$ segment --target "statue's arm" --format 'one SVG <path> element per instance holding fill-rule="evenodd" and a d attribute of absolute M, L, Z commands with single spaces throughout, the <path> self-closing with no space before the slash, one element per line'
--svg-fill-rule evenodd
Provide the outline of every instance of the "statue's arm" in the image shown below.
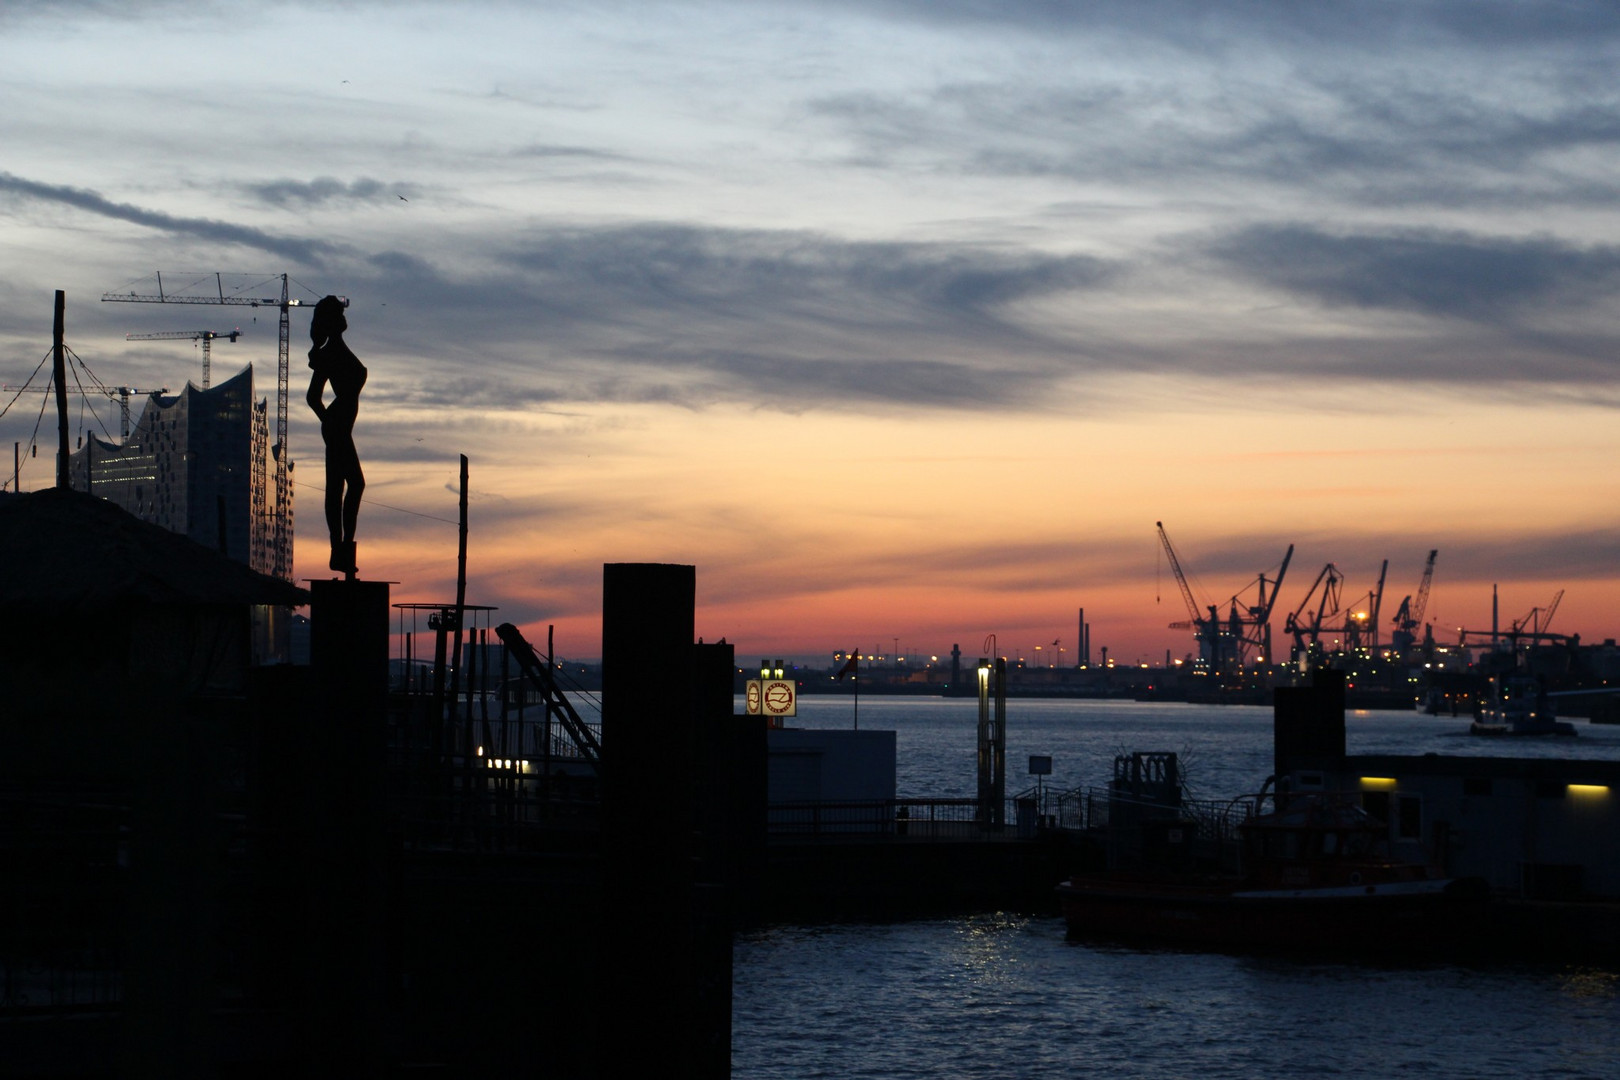
<path fill-rule="evenodd" d="M 326 414 L 326 407 L 323 401 L 323 396 L 327 380 L 324 374 L 317 371 L 312 376 L 306 396 L 306 400 L 310 407 L 321 421 L 324 421 Z"/>

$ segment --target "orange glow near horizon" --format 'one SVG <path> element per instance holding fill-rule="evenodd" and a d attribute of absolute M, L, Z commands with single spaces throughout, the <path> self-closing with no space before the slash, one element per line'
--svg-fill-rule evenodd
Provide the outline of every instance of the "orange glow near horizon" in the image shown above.
<path fill-rule="evenodd" d="M 1557 628 L 1592 641 L 1615 636 L 1620 582 L 1590 565 L 1559 567 L 1535 556 L 1538 543 L 1611 527 L 1594 509 L 1613 487 L 1620 437 L 1578 424 L 1546 453 L 1570 467 L 1539 480 L 1512 447 L 1454 446 L 1435 438 L 1362 461 L 1308 449 L 1321 436 L 1319 419 L 1281 416 L 1254 435 L 1220 409 L 1092 418 L 1053 414 L 876 417 L 722 409 L 593 406 L 575 408 L 567 419 L 512 414 L 465 433 L 471 467 L 468 601 L 495 605 L 528 633 L 555 624 L 561 652 L 588 657 L 599 651 L 601 565 L 621 561 L 687 562 L 698 567 L 697 635 L 737 643 L 740 654 L 817 655 L 901 639 L 901 647 L 937 653 L 997 634 L 1006 652 L 1062 639 L 1067 662 L 1078 663 L 1078 608 L 1092 625 L 1092 661 L 1159 662 L 1195 651 L 1191 633 L 1167 628 L 1188 616 L 1151 524 L 1164 519 L 1199 601 L 1221 607 L 1263 572 L 1273 579 L 1287 543 L 1297 548 L 1271 619 L 1276 635 L 1324 561 L 1344 571 L 1346 597 L 1372 590 L 1380 558 L 1391 559 L 1380 621 L 1388 623 L 1403 596 L 1415 593 L 1427 547 L 1441 549 L 1427 617 L 1439 642 L 1454 642 L 1456 626 L 1489 629 L 1491 583 L 1500 584 L 1502 625 L 1565 588 Z M 456 464 L 452 454 L 443 464 L 371 462 L 360 533 L 362 576 L 396 580 L 395 601 L 443 602 L 454 597 Z M 299 575 L 320 545 L 319 490 L 299 487 Z M 1372 445 L 1396 445 L 1411 432 L 1411 417 L 1365 419 L 1359 433 Z M 1451 409 L 1470 429 L 1494 430 L 1517 414 L 1505 405 Z M 413 418 L 378 409 L 377 425 L 395 431 Z M 365 413 L 356 437 L 366 453 Z"/>

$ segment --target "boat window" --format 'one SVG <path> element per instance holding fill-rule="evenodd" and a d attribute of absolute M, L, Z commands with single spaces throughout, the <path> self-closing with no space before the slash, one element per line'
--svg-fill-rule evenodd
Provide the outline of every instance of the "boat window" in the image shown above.
<path fill-rule="evenodd" d="M 1322 853 L 1327 856 L 1332 856 L 1338 854 L 1339 844 L 1339 839 L 1338 834 L 1331 832 L 1327 832 L 1322 835 Z"/>

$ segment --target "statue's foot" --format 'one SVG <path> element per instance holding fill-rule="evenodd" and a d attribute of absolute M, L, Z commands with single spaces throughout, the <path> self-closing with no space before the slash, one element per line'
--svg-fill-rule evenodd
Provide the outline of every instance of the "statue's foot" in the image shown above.
<path fill-rule="evenodd" d="M 329 563 L 329 569 L 339 572 L 351 577 L 357 573 L 356 558 L 356 544 L 352 541 L 335 543 L 332 547 L 332 551 Z"/>

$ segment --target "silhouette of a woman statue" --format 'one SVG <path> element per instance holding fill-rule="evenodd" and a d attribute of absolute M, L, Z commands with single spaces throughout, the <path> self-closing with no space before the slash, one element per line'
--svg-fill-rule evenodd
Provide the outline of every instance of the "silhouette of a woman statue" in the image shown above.
<path fill-rule="evenodd" d="M 326 296 L 315 305 L 310 330 L 313 345 L 308 354 L 313 375 L 305 398 L 320 420 L 325 448 L 325 512 L 331 540 L 330 569 L 352 577 L 357 573 L 355 535 L 359 507 L 365 483 L 353 437 L 359 397 L 368 373 L 342 339 L 347 326 L 343 302 L 334 296 Z M 326 385 L 330 384 L 334 398 L 329 406 L 323 401 Z"/>

